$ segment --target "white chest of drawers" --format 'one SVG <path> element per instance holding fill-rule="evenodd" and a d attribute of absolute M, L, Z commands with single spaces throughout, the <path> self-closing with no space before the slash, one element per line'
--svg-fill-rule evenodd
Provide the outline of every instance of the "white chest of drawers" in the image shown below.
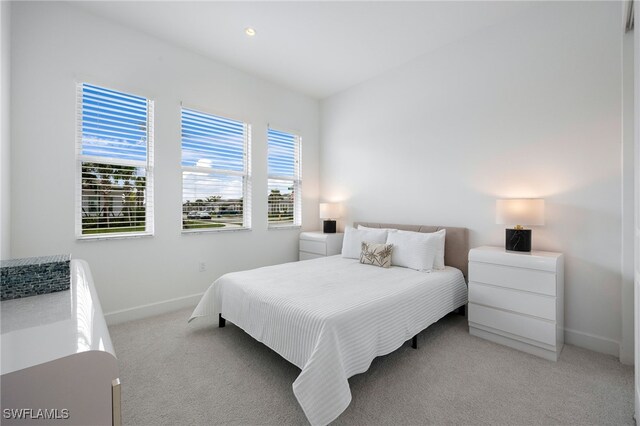
<path fill-rule="evenodd" d="M 563 255 L 559 253 L 535 251 L 528 253 L 509 252 L 500 247 L 479 247 L 469 251 L 469 329 L 471 334 L 489 340 L 551 360 L 556 361 L 564 345 L 564 262 Z"/>
<path fill-rule="evenodd" d="M 22 418 L 3 412 L 2 425 L 17 425 L 51 424 L 60 425 L 121 425 L 119 370 L 118 364 L 89 266 L 84 260 L 74 259 L 70 263 L 71 281 L 69 290 L 17 299 L 2 301 L 0 305 L 1 324 L 0 328 L 1 404 L 4 409 L 33 409 L 32 413 L 24 414 Z M 37 414 L 38 410 L 48 409 L 55 418 L 43 417 L 35 419 L 29 417 Z"/>
<path fill-rule="evenodd" d="M 330 233 L 330 234 L 319 232 L 303 232 L 300 234 L 299 245 L 299 260 L 306 260 L 321 257 L 336 255 L 341 253 L 344 233 Z"/>

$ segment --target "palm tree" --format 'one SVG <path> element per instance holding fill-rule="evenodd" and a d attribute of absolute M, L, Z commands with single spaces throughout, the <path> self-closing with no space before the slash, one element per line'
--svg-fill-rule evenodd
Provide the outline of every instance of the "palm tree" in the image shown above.
<path fill-rule="evenodd" d="M 222 196 L 217 195 L 215 196 L 209 196 L 205 199 L 208 204 L 209 210 L 213 212 L 213 211 L 217 210 L 217 207 L 218 203 L 222 198 Z"/>
<path fill-rule="evenodd" d="M 92 192 L 99 195 L 98 214 L 93 216 L 85 212 L 85 216 L 102 218 L 104 220 L 98 222 L 96 227 L 111 227 L 112 217 L 115 216 L 113 207 L 114 201 L 114 197 L 120 192 L 123 196 L 123 208 L 120 214 L 124 215 L 128 205 L 132 200 L 128 198 L 135 188 L 137 193 L 138 192 L 136 187 L 132 184 L 132 180 L 136 181 L 136 185 L 140 189 L 140 182 L 144 187 L 144 177 L 134 177 L 137 167 L 97 163 L 83 163 L 82 168 L 82 194 L 83 198 Z M 118 223 L 116 220 L 116 226 L 127 226 L 125 222 Z M 144 196 L 144 190 L 141 195 Z"/>
<path fill-rule="evenodd" d="M 135 213 L 134 219 L 137 226 L 144 224 L 146 213 L 145 203 L 146 183 L 146 176 L 138 176 L 134 178 L 135 180 Z"/>

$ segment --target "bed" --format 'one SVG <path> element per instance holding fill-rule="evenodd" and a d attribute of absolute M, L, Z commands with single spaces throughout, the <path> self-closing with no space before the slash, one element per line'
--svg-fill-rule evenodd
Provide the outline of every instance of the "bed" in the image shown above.
<path fill-rule="evenodd" d="M 374 358 L 394 351 L 415 336 L 442 317 L 467 303 L 466 273 L 467 269 L 468 239 L 466 228 L 419 226 L 371 223 L 359 223 L 368 227 L 405 229 L 420 232 L 432 232 L 446 228 L 445 253 L 446 269 L 427 273 L 399 267 L 383 268 L 360 264 L 358 260 L 344 258 L 339 255 L 226 274 L 214 282 L 205 293 L 189 320 L 208 315 L 219 315 L 221 328 L 229 320 L 260 342 L 265 344 L 302 371 L 293 384 L 294 393 L 311 425 L 325 425 L 336 419 L 347 407 L 351 400 L 348 377 L 367 371 Z"/>

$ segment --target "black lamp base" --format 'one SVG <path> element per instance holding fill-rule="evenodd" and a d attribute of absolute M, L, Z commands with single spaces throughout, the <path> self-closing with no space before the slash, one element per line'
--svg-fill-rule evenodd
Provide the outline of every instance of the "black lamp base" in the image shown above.
<path fill-rule="evenodd" d="M 531 229 L 506 229 L 506 238 L 505 247 L 507 251 L 530 252 L 531 250 Z"/>
<path fill-rule="evenodd" d="M 326 233 L 336 233 L 336 221 L 334 220 L 325 220 L 323 223 L 323 232 Z"/>

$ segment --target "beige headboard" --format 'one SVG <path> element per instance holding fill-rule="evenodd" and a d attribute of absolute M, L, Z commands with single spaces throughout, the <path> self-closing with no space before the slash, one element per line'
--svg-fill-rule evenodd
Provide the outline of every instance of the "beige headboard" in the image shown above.
<path fill-rule="evenodd" d="M 390 228 L 418 232 L 430 233 L 438 231 L 442 229 L 446 229 L 445 247 L 445 264 L 460 269 L 465 277 L 468 278 L 468 254 L 469 250 L 468 233 L 468 229 L 460 227 L 431 226 L 421 225 L 410 225 L 362 222 L 354 222 L 354 227 L 360 225 L 373 228 Z"/>

